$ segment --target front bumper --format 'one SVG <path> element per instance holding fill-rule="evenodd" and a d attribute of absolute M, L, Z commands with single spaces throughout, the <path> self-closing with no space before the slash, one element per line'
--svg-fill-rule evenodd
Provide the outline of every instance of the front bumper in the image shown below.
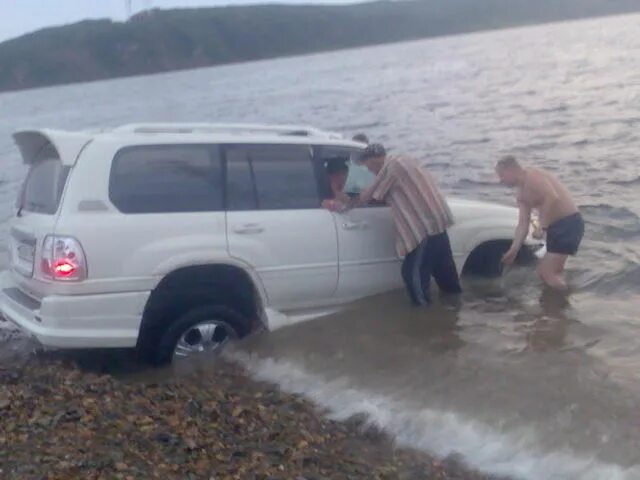
<path fill-rule="evenodd" d="M 5 271 L 0 274 L 0 312 L 5 319 L 11 322 L 46 346 L 60 348 L 109 348 L 132 347 L 136 345 L 143 312 L 150 292 L 133 292 L 97 295 L 59 296 L 47 296 L 39 300 L 32 298 L 21 291 L 13 280 L 11 272 Z"/>
<path fill-rule="evenodd" d="M 546 246 L 546 242 L 542 240 L 537 240 L 532 238 L 526 241 L 524 246 L 528 248 L 531 253 L 538 259 L 541 259 L 547 253 Z"/>

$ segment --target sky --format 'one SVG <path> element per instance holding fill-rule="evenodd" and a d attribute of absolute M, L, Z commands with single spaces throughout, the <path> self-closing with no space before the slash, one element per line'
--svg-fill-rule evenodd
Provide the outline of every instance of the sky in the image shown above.
<path fill-rule="evenodd" d="M 89 18 L 110 18 L 121 21 L 126 18 L 126 0 L 0 0 L 0 42 L 44 27 L 61 25 Z M 260 3 L 317 4 L 330 4 L 355 3 L 355 0 L 181 0 L 131 0 L 133 13 L 148 8 L 168 8 L 202 6 L 243 5 Z"/>

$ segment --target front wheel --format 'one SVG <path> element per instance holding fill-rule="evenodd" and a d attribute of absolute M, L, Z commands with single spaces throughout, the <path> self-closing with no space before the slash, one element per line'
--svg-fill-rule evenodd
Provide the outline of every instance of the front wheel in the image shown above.
<path fill-rule="evenodd" d="M 196 308 L 187 312 L 172 323 L 162 336 L 153 356 L 156 364 L 167 363 L 177 359 L 184 359 L 198 355 L 218 353 L 228 342 L 243 336 L 249 333 L 249 321 L 228 307 L 218 306 L 206 306 Z"/>

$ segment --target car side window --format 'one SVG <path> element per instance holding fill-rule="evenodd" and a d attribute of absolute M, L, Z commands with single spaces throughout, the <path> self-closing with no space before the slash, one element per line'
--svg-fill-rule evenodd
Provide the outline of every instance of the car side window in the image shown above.
<path fill-rule="evenodd" d="M 361 151 L 343 147 L 334 147 L 318 146 L 315 158 L 317 165 L 320 189 L 323 194 L 323 199 L 333 198 L 335 194 L 334 188 L 340 188 L 342 192 L 352 198 L 356 198 L 359 194 L 373 183 L 375 176 L 364 166 L 357 163 L 357 159 Z M 381 202 L 372 200 L 366 207 L 385 206 L 384 202 Z M 336 173 L 336 165 L 338 165 L 338 170 Z"/>
<path fill-rule="evenodd" d="M 257 209 L 266 210 L 297 209 L 309 209 L 318 208 L 320 204 L 318 189 L 311 159 L 311 150 L 309 146 L 299 145 L 229 145 L 225 148 L 227 171 L 227 209 L 236 211 Z"/>
<path fill-rule="evenodd" d="M 227 210 L 237 211 L 252 210 L 257 209 L 257 200 L 253 178 L 247 150 L 242 147 L 227 147 L 225 151 L 226 153 L 226 174 Z"/>
<path fill-rule="evenodd" d="M 223 211 L 222 167 L 218 147 L 205 145 L 159 145 L 124 148 L 116 156 L 113 163 L 109 187 L 110 199 L 121 212 L 133 214 L 218 211 Z"/>

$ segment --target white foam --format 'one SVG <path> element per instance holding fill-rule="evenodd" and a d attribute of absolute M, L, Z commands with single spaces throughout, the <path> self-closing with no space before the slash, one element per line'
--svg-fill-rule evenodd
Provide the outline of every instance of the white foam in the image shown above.
<path fill-rule="evenodd" d="M 483 472 L 514 477 L 525 480 L 543 479 L 554 480 L 628 480 L 640 478 L 640 467 L 627 469 L 568 451 L 548 453 L 539 448 L 542 444 L 533 431 L 522 430 L 509 432 L 502 432 L 453 412 L 441 411 L 427 408 L 417 409 L 399 400 L 352 388 L 346 378 L 331 380 L 304 371 L 292 363 L 286 361 L 258 358 L 239 351 L 227 351 L 225 357 L 244 365 L 254 378 L 278 384 L 283 390 L 303 395 L 330 411 L 330 417 L 336 420 L 345 420 L 356 414 L 366 414 L 368 424 L 382 429 L 394 438 L 399 446 L 420 449 L 442 458 L 454 452 L 462 455 L 469 465 Z"/>
<path fill-rule="evenodd" d="M 269 331 L 273 331 L 281 328 L 308 321 L 334 314 L 341 310 L 338 308 L 328 308 L 311 311 L 303 313 L 293 314 L 287 314 L 270 308 L 266 308 L 265 311 L 267 318 Z"/>
<path fill-rule="evenodd" d="M 0 330 L 16 330 L 16 327 L 10 322 L 2 318 L 0 318 Z"/>

